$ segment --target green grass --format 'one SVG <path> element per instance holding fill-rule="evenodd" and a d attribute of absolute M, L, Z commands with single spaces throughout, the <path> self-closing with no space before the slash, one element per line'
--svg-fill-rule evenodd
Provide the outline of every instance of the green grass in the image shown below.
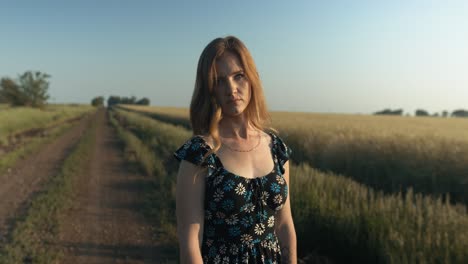
<path fill-rule="evenodd" d="M 18 263 L 54 263 L 60 256 L 54 245 L 56 241 L 60 223 L 60 215 L 72 202 L 71 198 L 74 191 L 73 186 L 73 178 L 86 170 L 86 165 L 89 161 L 90 157 L 90 153 L 94 144 L 96 123 L 94 122 L 80 140 L 79 144 L 67 158 L 64 163 L 58 175 L 54 175 L 47 183 L 39 194 L 35 197 L 27 211 L 25 216 L 17 220 L 9 243 L 0 252 L 0 263 L 11 264 Z"/>
<path fill-rule="evenodd" d="M 95 110 L 92 106 L 84 105 L 77 106 L 55 105 L 51 105 L 42 110 L 26 107 L 20 107 L 10 108 L 0 111 L 0 145 L 4 145 L 8 144 L 8 138 L 14 137 L 17 134 L 34 129 L 42 129 L 56 125 L 66 120 L 91 112 Z"/>
<path fill-rule="evenodd" d="M 350 178 L 331 173 L 324 173 L 312 168 L 305 162 L 299 165 L 291 164 L 291 196 L 292 208 L 298 236 L 299 256 L 315 255 L 326 257 L 338 263 L 344 262 L 363 263 L 463 263 L 468 261 L 466 249 L 468 245 L 468 218 L 465 205 L 453 205 L 439 198 L 413 193 L 412 189 L 388 195 L 358 183 Z M 139 138 L 143 140 L 165 160 L 168 181 L 174 181 L 177 165 L 171 154 L 192 134 L 182 126 L 176 126 L 122 110 L 118 110 L 121 122 Z"/>
<path fill-rule="evenodd" d="M 453 203 L 468 204 L 468 138 L 465 133 L 468 129 L 468 119 L 464 118 L 405 117 L 393 116 L 375 116 L 303 113 L 272 112 L 273 127 L 280 131 L 283 138 L 293 150 L 292 158 L 297 163 L 306 163 L 324 172 L 331 172 L 349 177 L 359 182 L 387 193 L 399 193 L 411 187 L 415 192 L 438 196 L 449 195 Z M 189 128 L 188 109 L 182 108 L 173 108 L 130 106 L 119 107 L 148 115 L 156 119 Z"/>
<path fill-rule="evenodd" d="M 322 173 L 303 164 L 299 166 L 291 166 L 291 200 L 298 237 L 300 252 L 309 252 L 313 249 L 320 255 L 329 256 L 338 263 L 348 262 L 353 263 L 466 263 L 468 259 L 466 248 L 468 248 L 468 218 L 465 206 L 455 206 L 441 200 L 419 194 L 415 194 L 410 190 L 405 194 L 384 195 L 343 176 Z"/>
<path fill-rule="evenodd" d="M 63 123 L 55 127 L 51 128 L 48 132 L 46 136 L 40 137 L 35 137 L 27 139 L 20 145 L 12 151 L 5 154 L 1 155 L 0 162 L 0 175 L 4 174 L 10 168 L 19 160 L 37 151 L 42 147 L 46 145 L 59 137 L 67 132 L 72 127 L 77 124 L 75 123 Z"/>
<path fill-rule="evenodd" d="M 167 141 L 167 137 L 162 136 L 161 131 L 166 131 L 167 128 L 165 124 L 148 123 L 141 119 L 138 115 L 130 114 L 120 111 L 111 111 L 111 122 L 117 130 L 120 137 L 124 144 L 124 152 L 132 154 L 140 169 L 148 175 L 152 176 L 149 184 L 145 184 L 143 192 L 145 196 L 145 200 L 142 212 L 145 216 L 152 224 L 158 240 L 166 250 L 164 253 L 170 263 L 178 259 L 177 242 L 175 211 L 175 198 L 174 194 L 175 184 L 174 164 L 170 165 L 167 160 L 167 153 L 171 151 L 172 145 L 162 144 Z M 175 134 L 180 136 L 180 130 Z M 169 132 L 164 135 L 172 134 Z"/>

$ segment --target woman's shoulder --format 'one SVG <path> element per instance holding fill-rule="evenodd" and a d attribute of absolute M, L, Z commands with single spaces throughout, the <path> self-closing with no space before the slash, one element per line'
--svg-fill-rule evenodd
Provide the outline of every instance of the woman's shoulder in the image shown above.
<path fill-rule="evenodd" d="M 279 133 L 280 132 L 272 131 L 268 131 L 266 132 L 272 139 L 272 146 L 277 150 L 283 153 L 288 156 L 290 155 L 292 151 L 283 138 Z"/>
<path fill-rule="evenodd" d="M 200 165 L 204 159 L 205 154 L 210 151 L 210 147 L 207 142 L 205 137 L 198 135 L 194 135 L 187 140 L 174 152 L 174 156 L 180 161 L 182 160 L 186 160 L 197 165 Z"/>
<path fill-rule="evenodd" d="M 205 135 L 195 135 L 192 137 L 192 141 L 194 139 L 202 143 L 208 147 L 212 149 L 214 144 L 214 141 L 211 135 L 207 134 Z"/>
<path fill-rule="evenodd" d="M 265 130 L 267 131 L 263 131 L 263 132 L 266 136 L 271 137 L 271 138 L 273 142 L 271 143 L 275 144 L 279 142 L 279 143 L 283 144 L 284 142 L 285 141 L 281 138 L 280 133 L 274 130 Z"/>

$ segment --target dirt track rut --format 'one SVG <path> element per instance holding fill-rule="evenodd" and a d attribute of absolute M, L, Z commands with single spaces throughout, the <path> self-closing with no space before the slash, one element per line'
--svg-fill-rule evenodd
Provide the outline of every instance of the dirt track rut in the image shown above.
<path fill-rule="evenodd" d="M 110 124 L 104 111 L 100 111 L 97 118 L 98 124 L 96 136 L 96 143 L 92 155 L 89 173 L 80 176 L 76 189 L 78 194 L 75 199 L 74 205 L 64 218 L 58 243 L 65 257 L 60 263 L 163 263 L 157 241 L 152 235 L 151 225 L 144 219 L 140 211 L 143 199 L 140 186 L 149 182 L 149 178 L 129 170 L 123 156 L 115 130 Z"/>
<path fill-rule="evenodd" d="M 38 192 L 44 182 L 52 176 L 57 174 L 63 162 L 71 151 L 75 146 L 85 130 L 88 126 L 90 118 L 88 116 L 79 121 L 79 124 L 72 128 L 53 142 L 44 147 L 37 152 L 20 161 L 7 172 L 0 176 L 0 248 L 8 240 L 14 225 L 16 219 L 24 214 L 29 205 L 31 200 Z"/>

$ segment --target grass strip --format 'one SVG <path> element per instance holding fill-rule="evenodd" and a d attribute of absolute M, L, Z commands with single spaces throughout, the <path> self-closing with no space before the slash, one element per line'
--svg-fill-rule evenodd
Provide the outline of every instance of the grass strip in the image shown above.
<path fill-rule="evenodd" d="M 71 198 L 73 194 L 73 178 L 88 169 L 86 165 L 90 159 L 90 153 L 95 143 L 95 138 L 96 122 L 93 121 L 88 129 L 82 137 L 76 147 L 64 162 L 59 173 L 50 179 L 45 185 L 42 191 L 36 195 L 27 211 L 26 215 L 20 219 L 18 219 L 10 241 L 0 253 L 0 263 L 4 264 L 19 263 L 53 263 L 60 255 L 54 244 L 58 233 L 60 222 L 60 215 L 65 209 L 71 205 Z"/>
<path fill-rule="evenodd" d="M 293 150 L 293 159 L 297 164 L 306 163 L 319 170 L 342 175 L 373 188 L 389 194 L 403 192 L 410 188 L 416 193 L 422 193 L 428 195 L 448 197 L 452 203 L 468 204 L 468 143 L 466 135 L 467 121 L 459 118 L 417 118 L 340 115 L 272 112 L 273 126 L 282 132 L 281 136 Z M 140 113 L 160 121 L 182 126 L 190 130 L 188 109 L 122 105 L 119 109 Z"/>
<path fill-rule="evenodd" d="M 58 126 L 51 128 L 45 136 L 31 138 L 22 143 L 18 148 L 1 156 L 0 161 L 0 175 L 8 171 L 18 160 L 27 156 L 37 151 L 42 147 L 48 144 L 67 132 L 77 124 L 77 122 L 70 123 L 66 122 Z M 87 116 L 83 116 L 82 118 L 87 118 Z M 87 115 L 93 115 L 92 114 Z"/>
<path fill-rule="evenodd" d="M 60 105 L 51 105 L 42 110 L 28 107 L 17 107 L 0 110 L 0 145 L 8 145 L 9 138 L 13 138 L 18 134 L 35 129 L 45 129 L 49 127 L 54 126 L 68 119 L 71 119 L 87 113 L 94 112 L 96 108 L 89 105 L 70 106 Z"/>
<path fill-rule="evenodd" d="M 153 229 L 164 252 L 165 260 L 160 260 L 163 262 L 172 263 L 178 259 L 176 226 L 174 217 L 175 213 L 175 201 L 173 192 L 174 186 L 174 182 L 167 174 L 164 163 L 164 159 L 158 154 L 162 150 L 154 151 L 153 146 L 142 140 L 133 133 L 126 129 L 119 123 L 118 119 L 122 120 L 113 110 L 110 114 L 110 120 L 112 124 L 116 129 L 119 137 L 123 142 L 127 160 L 134 162 L 138 165 L 139 169 L 151 177 L 149 182 L 145 183 L 142 187 L 144 196 L 144 204 L 142 208 L 142 213 L 152 224 Z"/>
<path fill-rule="evenodd" d="M 305 163 L 298 165 L 291 164 L 291 181 L 292 207 L 298 235 L 299 255 L 311 258 L 325 256 L 337 262 L 392 263 L 468 263 L 466 248 L 468 248 L 468 218 L 465 205 L 453 205 L 439 198 L 414 193 L 410 188 L 404 193 L 387 195 L 382 192 L 376 191 L 349 178 L 331 173 L 324 173 L 310 167 Z M 164 160 L 167 180 L 175 182 L 175 175 L 177 171 L 177 164 L 172 157 L 172 152 L 192 135 L 189 131 L 180 126 L 176 126 L 123 110 L 117 110 L 121 122 Z"/>

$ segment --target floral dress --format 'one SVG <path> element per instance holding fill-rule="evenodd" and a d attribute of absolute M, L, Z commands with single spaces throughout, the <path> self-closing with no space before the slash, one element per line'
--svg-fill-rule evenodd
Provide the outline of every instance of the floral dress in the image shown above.
<path fill-rule="evenodd" d="M 289 158 L 291 151 L 277 134 L 269 133 L 272 139 L 272 145 L 271 152 L 274 163 L 274 169 L 267 175 L 251 179 L 240 176 L 226 170 L 214 152 L 204 159 L 204 155 L 212 149 L 201 136 L 194 136 L 179 148 L 173 155 L 179 160 L 185 160 L 199 166 L 206 167 L 208 172 L 205 181 L 205 193 L 204 204 L 205 214 L 202 253 L 204 263 L 281 263 L 280 247 L 275 231 L 275 215 L 283 206 L 288 194 L 288 187 L 283 176 L 285 171 L 283 166 Z"/>

